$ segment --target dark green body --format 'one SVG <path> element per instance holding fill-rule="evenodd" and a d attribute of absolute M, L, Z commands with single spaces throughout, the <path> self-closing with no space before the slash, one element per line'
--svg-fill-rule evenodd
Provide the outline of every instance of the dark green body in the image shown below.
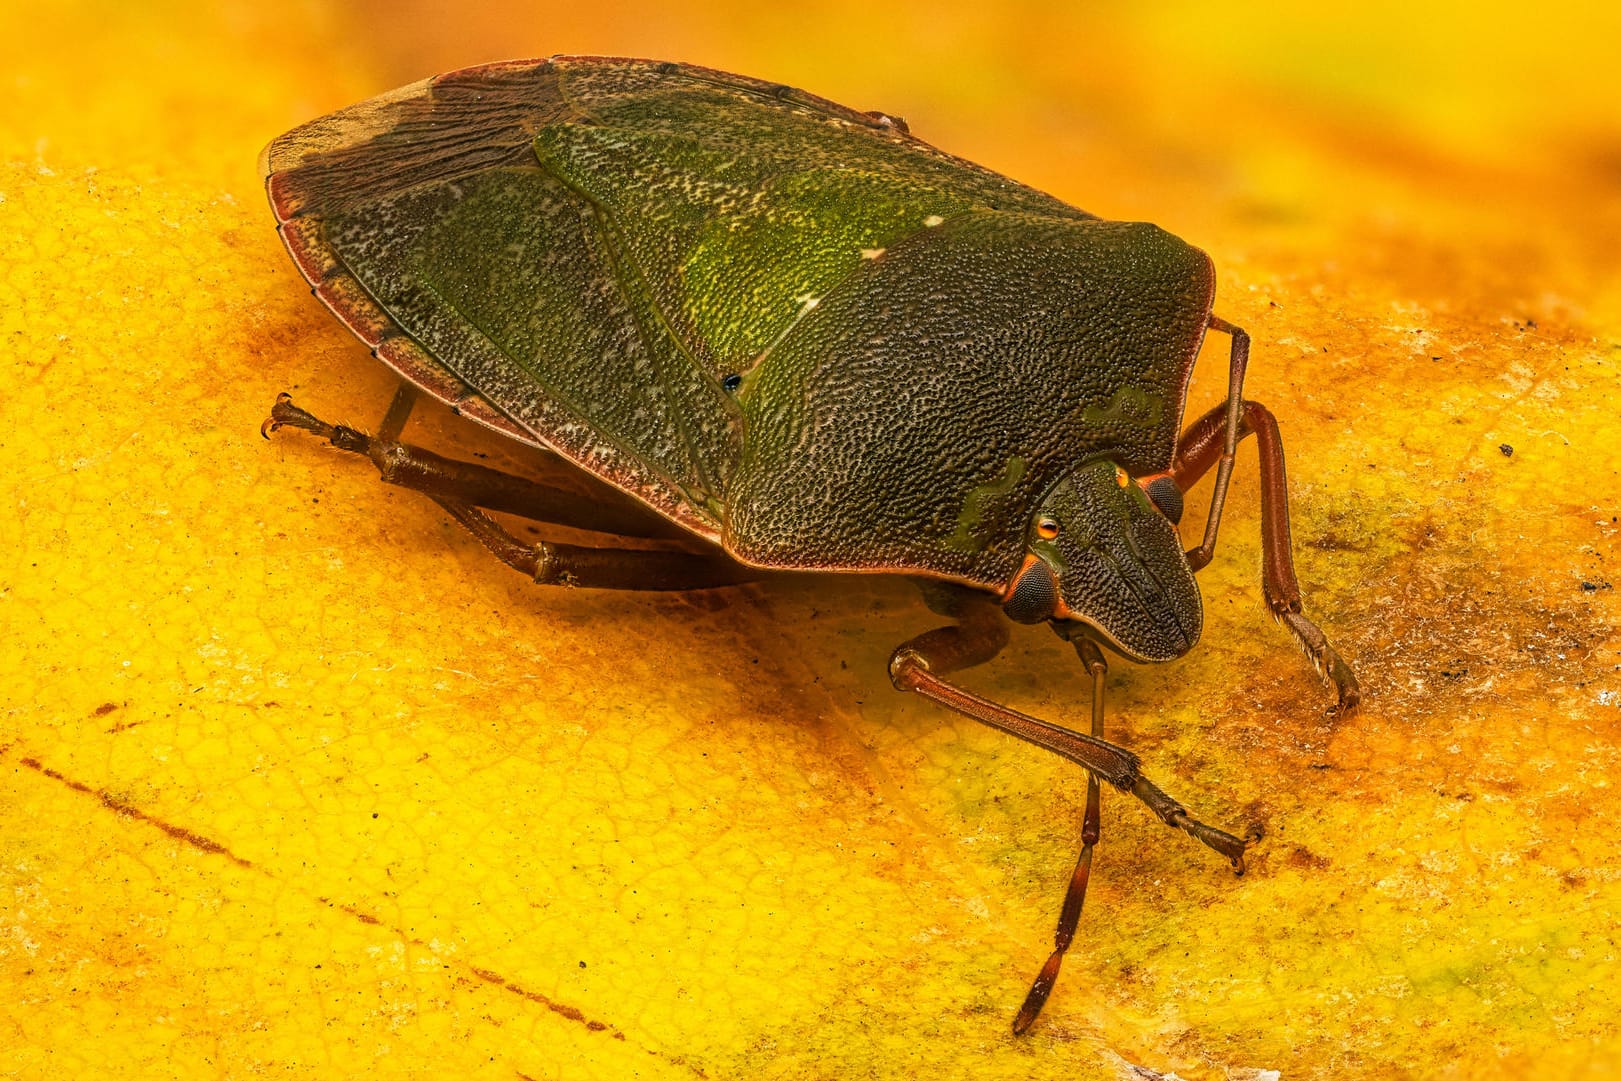
<path fill-rule="evenodd" d="M 1140 772 L 1137 756 L 1104 740 L 1104 645 L 1140 663 L 1181 657 L 1200 639 L 1203 609 L 1192 570 L 1211 561 L 1239 439 L 1254 435 L 1260 467 L 1263 581 L 1268 607 L 1336 688 L 1345 714 L 1360 700 L 1355 676 L 1302 609 L 1292 565 L 1282 445 L 1275 417 L 1243 394 L 1249 335 L 1211 312 L 1214 276 L 1205 254 L 1152 225 L 1106 222 L 912 138 L 902 123 L 766 83 L 699 68 L 634 60 L 563 57 L 454 71 L 338 112 L 275 139 L 263 157 L 267 189 L 287 247 L 318 297 L 405 380 L 514 439 L 551 449 L 707 542 L 647 547 L 638 538 L 667 535 L 665 524 L 594 484 L 588 494 L 438 455 L 400 440 L 415 392 L 398 393 L 375 436 L 320 420 L 280 395 L 263 430 L 294 426 L 373 461 L 388 481 L 426 493 L 497 557 L 543 586 L 669 590 L 710 589 L 755 577 L 751 567 L 908 574 L 924 580 L 931 607 L 952 621 L 900 642 L 887 663 L 893 685 L 1074 761 L 1090 771 L 1080 847 L 1049 954 L 1013 1025 L 1024 1033 L 1044 1006 L 1078 926 L 1099 834 L 1102 784 L 1117 786 L 1242 870 L 1247 840 L 1204 824 Z M 990 661 L 1009 640 L 1007 621 L 1048 627 L 1073 645 L 1092 682 L 1089 735 L 1003 706 L 952 682 L 951 673 Z M 1181 431 L 1188 378 L 1208 327 L 1231 339 L 1226 401 Z M 1186 550 L 1178 533 L 1187 489 L 1215 470 L 1201 543 Z M 530 520 L 535 532 L 515 535 L 485 510 Z M 591 544 L 552 539 L 550 526 L 587 531 Z"/>
<path fill-rule="evenodd" d="M 639 61 L 563 58 L 474 68 L 420 83 L 292 131 L 266 149 L 266 179 L 288 246 L 320 296 L 403 375 L 507 433 L 554 449 L 749 563 L 766 567 L 917 572 L 1002 591 L 1020 567 L 1033 510 L 1079 464 L 1107 457 L 1135 477 L 1169 468 L 1177 441 L 1186 382 L 1205 329 L 1215 283 L 1207 256 L 1153 225 L 1107 222 L 922 143 L 891 122 L 772 85 L 696 68 Z"/>

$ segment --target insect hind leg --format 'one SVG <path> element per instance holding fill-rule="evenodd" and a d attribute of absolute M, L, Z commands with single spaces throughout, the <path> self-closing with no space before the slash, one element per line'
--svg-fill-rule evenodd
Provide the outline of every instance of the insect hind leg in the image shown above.
<path fill-rule="evenodd" d="M 329 424 L 293 403 L 290 395 L 280 393 L 260 431 L 266 437 L 284 426 L 304 430 L 327 440 L 332 446 L 370 459 L 384 482 L 430 496 L 523 517 L 536 522 L 626 537 L 662 539 L 690 536 L 650 510 L 610 491 L 588 496 L 478 464 L 444 457 L 398 439 L 417 397 L 412 387 L 402 385 L 374 435 L 345 425 Z"/>
<path fill-rule="evenodd" d="M 392 402 L 376 435 L 325 422 L 293 404 L 289 395 L 280 394 L 261 430 L 265 436 L 282 427 L 302 429 L 325 439 L 334 447 L 371 459 L 384 481 L 422 493 L 433 499 L 499 559 L 542 584 L 627 590 L 676 591 L 732 585 L 755 579 L 758 573 L 717 551 L 710 553 L 606 545 L 598 547 L 541 540 L 532 544 L 515 537 L 480 508 L 507 513 L 540 523 L 605 534 L 620 541 L 690 539 L 686 533 L 651 512 L 606 493 L 602 499 L 586 496 L 481 465 L 448 458 L 398 440 L 415 399 L 412 389 L 404 386 Z"/>

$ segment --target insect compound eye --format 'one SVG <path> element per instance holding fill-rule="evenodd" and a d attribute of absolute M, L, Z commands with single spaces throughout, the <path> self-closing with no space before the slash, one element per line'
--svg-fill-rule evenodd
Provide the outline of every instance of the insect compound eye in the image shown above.
<path fill-rule="evenodd" d="M 1049 540 L 1055 539 L 1059 535 L 1060 525 L 1056 518 L 1044 515 L 1036 522 L 1036 535 L 1042 539 Z"/>
<path fill-rule="evenodd" d="M 1170 476 L 1162 474 L 1149 480 L 1144 489 L 1150 500 L 1161 513 L 1166 518 L 1173 524 L 1179 524 L 1184 511 L 1183 493 Z"/>
<path fill-rule="evenodd" d="M 1017 580 L 1010 596 L 1003 606 L 1005 615 L 1017 623 L 1032 624 L 1051 618 L 1058 604 L 1058 585 L 1051 567 L 1043 560 L 1037 558 L 1029 561 Z"/>

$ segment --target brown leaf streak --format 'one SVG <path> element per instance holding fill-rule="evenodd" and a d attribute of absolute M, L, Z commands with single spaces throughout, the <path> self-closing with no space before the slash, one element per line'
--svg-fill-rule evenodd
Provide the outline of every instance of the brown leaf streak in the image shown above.
<path fill-rule="evenodd" d="M 22 764 L 76 791 L 95 797 L 107 808 L 122 816 L 132 818 L 152 826 L 174 838 L 210 854 L 221 855 L 241 867 L 250 868 L 254 865 L 236 855 L 219 843 L 187 829 L 164 821 L 142 810 L 109 793 L 74 780 L 30 757 L 20 759 Z"/>
<path fill-rule="evenodd" d="M 583 1024 L 592 1031 L 609 1031 L 616 1039 L 625 1040 L 623 1033 L 600 1021 L 589 1019 L 578 1008 L 556 1001 L 541 993 L 527 989 L 495 972 L 472 965 L 471 972 L 480 979 L 498 986 L 505 990 L 543 1006 L 549 1010 L 569 1019 Z"/>
<path fill-rule="evenodd" d="M 69 777 L 32 757 L 22 757 L 21 764 L 73 790 L 95 798 L 105 807 L 121 816 L 137 820 L 211 855 L 220 855 L 245 869 L 257 869 L 253 863 L 234 854 L 222 844 L 184 828 L 164 821 L 111 794 Z M 478 978 L 544 1007 L 555 1014 L 582 1024 L 590 1031 L 606 1033 L 616 1040 L 628 1041 L 624 1032 L 605 1022 L 587 1017 L 582 1010 L 525 987 L 491 970 L 468 964 L 467 969 Z M 316 901 L 344 912 L 363 924 L 382 928 L 402 940 L 425 949 L 430 948 L 427 943 L 384 921 L 379 917 L 355 906 L 323 897 L 315 897 Z M 654 1048 L 647 1048 L 648 1053 L 677 1065 L 684 1066 L 700 1078 L 708 1076 L 701 1069 L 679 1056 L 668 1055 Z"/>

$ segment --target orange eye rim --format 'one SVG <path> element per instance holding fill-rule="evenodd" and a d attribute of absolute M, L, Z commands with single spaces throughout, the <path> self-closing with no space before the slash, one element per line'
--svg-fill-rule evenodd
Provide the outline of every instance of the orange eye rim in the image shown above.
<path fill-rule="evenodd" d="M 1061 524 L 1051 516 L 1043 515 L 1036 521 L 1035 532 L 1038 537 L 1044 540 L 1052 540 L 1057 538 L 1061 531 Z"/>

